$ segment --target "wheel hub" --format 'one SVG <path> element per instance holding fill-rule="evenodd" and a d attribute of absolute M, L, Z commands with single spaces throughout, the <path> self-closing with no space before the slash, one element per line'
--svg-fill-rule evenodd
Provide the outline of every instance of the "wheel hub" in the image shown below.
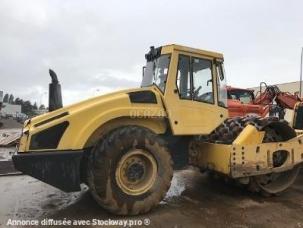
<path fill-rule="evenodd" d="M 153 185 L 156 179 L 158 167 L 155 158 L 147 151 L 140 149 L 135 149 L 129 151 L 123 155 L 118 163 L 115 174 L 116 178 L 116 183 L 124 193 L 131 195 L 139 195 L 144 193 L 148 191 Z"/>
<path fill-rule="evenodd" d="M 133 163 L 135 164 L 131 164 L 127 171 L 127 177 L 129 181 L 134 182 L 141 179 L 143 176 L 145 171 L 144 168 L 145 168 L 144 165 L 143 165 L 139 163 Z"/>

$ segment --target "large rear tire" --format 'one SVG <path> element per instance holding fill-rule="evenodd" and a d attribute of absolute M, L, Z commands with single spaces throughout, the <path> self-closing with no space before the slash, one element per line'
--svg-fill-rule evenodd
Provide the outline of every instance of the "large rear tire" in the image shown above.
<path fill-rule="evenodd" d="M 101 206 L 112 213 L 123 215 L 129 214 L 134 215 L 147 212 L 157 205 L 164 197 L 170 186 L 170 183 L 173 175 L 172 160 L 165 143 L 160 137 L 149 130 L 145 128 L 136 126 L 128 126 L 116 129 L 111 132 L 94 147 L 91 154 L 88 171 L 88 184 L 94 198 L 98 203 Z"/>

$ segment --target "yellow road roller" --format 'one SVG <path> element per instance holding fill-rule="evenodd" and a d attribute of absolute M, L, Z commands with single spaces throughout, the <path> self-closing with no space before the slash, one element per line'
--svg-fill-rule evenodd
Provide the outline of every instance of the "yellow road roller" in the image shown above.
<path fill-rule="evenodd" d="M 111 213 L 125 215 L 134 215 L 148 212 L 162 200 L 169 188 L 174 169 L 179 169 L 187 165 L 192 165 L 232 179 L 254 192 L 269 195 L 275 195 L 284 191 L 292 184 L 298 174 L 300 165 L 303 159 L 303 135 L 296 135 L 296 129 L 303 130 L 303 107 L 301 103 L 297 104 L 292 124 L 274 117 L 261 118 L 254 116 L 228 118 L 226 84 L 226 77 L 224 71 L 224 59 L 222 54 L 178 45 L 167 45 L 156 48 L 152 46 L 145 56 L 146 64 L 143 68 L 143 76 L 140 88 L 124 90 L 96 97 L 63 107 L 61 96 L 61 89 L 56 73 L 50 70 L 52 82 L 49 86 L 49 112 L 28 120 L 24 124 L 19 146 L 13 158 L 16 169 L 66 192 L 80 191 L 80 184 L 84 183 L 88 186 L 96 202 Z"/>

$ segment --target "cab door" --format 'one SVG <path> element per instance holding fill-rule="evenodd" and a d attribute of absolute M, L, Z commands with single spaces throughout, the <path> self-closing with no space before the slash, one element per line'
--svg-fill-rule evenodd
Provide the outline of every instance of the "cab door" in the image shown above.
<path fill-rule="evenodd" d="M 205 56 L 194 56 L 179 52 L 175 52 L 172 56 L 167 83 L 167 88 L 164 97 L 164 101 L 169 120 L 174 135 L 183 135 L 208 134 L 216 128 L 227 116 L 227 109 L 218 105 L 217 92 L 216 67 L 212 58 Z"/>

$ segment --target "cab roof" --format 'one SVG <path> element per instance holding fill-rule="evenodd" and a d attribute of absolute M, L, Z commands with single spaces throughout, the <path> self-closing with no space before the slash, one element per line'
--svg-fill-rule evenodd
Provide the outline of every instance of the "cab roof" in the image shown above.
<path fill-rule="evenodd" d="M 170 53 L 174 51 L 179 51 L 188 52 L 190 53 L 204 55 L 217 58 L 223 59 L 223 54 L 216 52 L 209 51 L 200 49 L 194 48 L 189 47 L 176 44 L 168 44 L 170 45 L 166 45 L 162 46 L 162 53 Z"/>

